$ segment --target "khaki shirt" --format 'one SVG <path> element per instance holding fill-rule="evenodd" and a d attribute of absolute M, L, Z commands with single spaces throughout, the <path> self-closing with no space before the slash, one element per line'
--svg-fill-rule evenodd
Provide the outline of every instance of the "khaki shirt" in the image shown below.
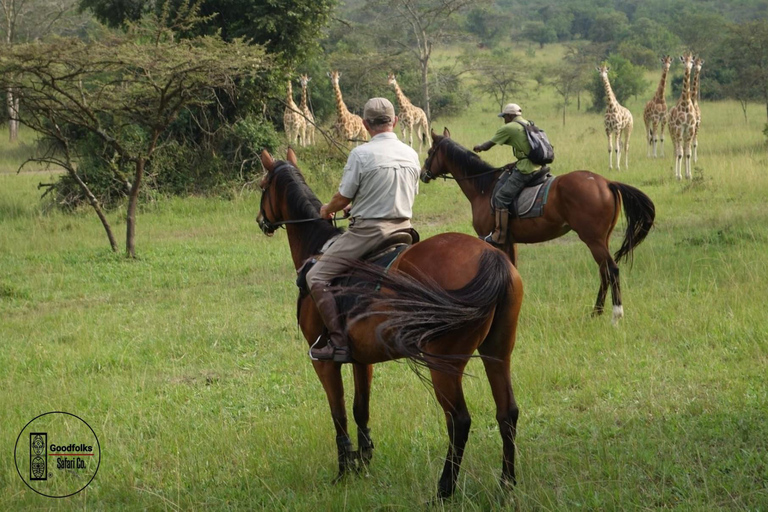
<path fill-rule="evenodd" d="M 519 121 L 525 124 L 529 122 L 520 116 L 516 116 L 514 120 L 504 125 L 498 129 L 491 140 L 495 145 L 512 145 L 514 157 L 518 159 L 517 168 L 522 174 L 529 174 L 542 168 L 534 164 L 527 159 L 527 155 L 530 151 L 530 147 L 525 130 L 518 122 Z"/>
<path fill-rule="evenodd" d="M 412 215 L 412 206 L 417 189 L 421 166 L 418 155 L 411 147 L 401 142 L 393 132 L 385 132 L 376 135 L 368 142 L 353 149 L 349 155 L 338 191 L 342 196 L 353 199 L 350 217 L 364 219 L 410 219 Z"/>

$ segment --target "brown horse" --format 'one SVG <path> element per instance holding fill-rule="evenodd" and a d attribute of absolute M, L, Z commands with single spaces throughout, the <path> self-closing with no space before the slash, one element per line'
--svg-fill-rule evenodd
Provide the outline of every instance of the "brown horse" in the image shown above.
<path fill-rule="evenodd" d="M 599 315 L 603 312 L 608 285 L 611 285 L 614 325 L 623 315 L 618 263 L 625 257 L 631 261 L 634 249 L 645 239 L 654 222 L 655 208 L 650 198 L 638 189 L 622 183 L 611 181 L 589 171 L 574 171 L 555 178 L 541 217 L 511 220 L 506 244 L 503 249 L 516 265 L 516 243 L 537 243 L 555 239 L 573 230 L 588 247 L 598 265 L 601 280 L 593 315 Z M 493 167 L 482 161 L 477 155 L 450 139 L 450 133 L 446 127 L 442 137 L 432 132 L 433 142 L 424 165 L 422 180 L 426 183 L 439 176 L 452 175 L 471 204 L 474 229 L 479 236 L 485 236 L 494 229 L 495 219 L 490 205 L 495 183 L 504 169 Z M 612 258 L 609 247 L 609 239 L 619 217 L 622 201 L 627 222 L 624 242 Z"/>
<path fill-rule="evenodd" d="M 449 446 L 438 488 L 438 497 L 449 497 L 454 491 L 471 421 L 462 390 L 463 369 L 476 349 L 482 358 L 495 402 L 503 447 L 502 483 L 514 484 L 515 435 L 518 412 L 510 379 L 510 360 L 523 293 L 519 274 L 504 254 L 473 237 L 458 232 L 438 235 L 410 246 L 396 259 L 388 273 L 380 269 L 372 270 L 362 262 L 354 263 L 353 271 L 381 284 L 381 290 L 348 288 L 359 295 L 357 314 L 347 318 L 347 331 L 352 349 L 355 391 L 353 413 L 358 429 L 358 451 L 353 451 L 348 431 L 340 363 L 311 361 L 327 395 L 335 428 L 339 460 L 338 479 L 358 464 L 368 464 L 374 448 L 368 427 L 372 364 L 404 357 L 428 367 L 436 397 L 444 411 L 448 429 Z M 287 161 L 275 161 L 265 150 L 260 157 L 267 172 L 261 183 L 262 195 L 258 221 L 264 234 L 271 235 L 280 225 L 286 228 L 294 266 L 298 269 L 305 260 L 317 254 L 328 239 L 340 232 L 332 223 L 319 217 L 321 203 L 308 187 L 296 164 L 295 154 L 289 148 Z M 323 333 L 322 321 L 310 296 L 302 293 L 298 300 L 298 321 L 303 334 L 310 345 Z"/>

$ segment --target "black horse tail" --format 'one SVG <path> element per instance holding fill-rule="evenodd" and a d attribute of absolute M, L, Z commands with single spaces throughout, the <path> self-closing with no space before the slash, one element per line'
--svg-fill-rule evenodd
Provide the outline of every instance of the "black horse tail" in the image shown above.
<path fill-rule="evenodd" d="M 627 226 L 625 237 L 621 246 L 613 257 L 617 263 L 626 258 L 632 265 L 633 251 L 646 237 L 653 226 L 655 218 L 655 205 L 647 195 L 635 187 L 618 182 L 609 182 L 609 188 L 617 199 L 620 197 L 623 203 Z"/>
<path fill-rule="evenodd" d="M 352 274 L 369 282 L 379 282 L 383 291 L 358 285 L 335 290 L 344 294 L 353 294 L 357 302 L 355 308 L 348 314 L 349 323 L 372 316 L 384 316 L 383 320 L 376 328 L 377 341 L 384 344 L 393 358 L 404 357 L 416 364 L 416 368 L 425 367 L 451 373 L 456 371 L 450 363 L 464 357 L 430 353 L 424 349 L 432 341 L 442 336 L 484 321 L 507 296 L 511 292 L 513 280 L 511 264 L 507 256 L 499 251 L 487 250 L 482 253 L 475 277 L 461 289 L 446 290 L 424 275 L 414 276 L 397 271 L 386 273 L 382 268 L 361 262 L 355 262 Z"/>

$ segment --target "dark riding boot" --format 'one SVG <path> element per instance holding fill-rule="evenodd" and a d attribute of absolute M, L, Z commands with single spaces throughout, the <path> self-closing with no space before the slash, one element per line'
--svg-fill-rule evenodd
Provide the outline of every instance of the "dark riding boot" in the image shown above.
<path fill-rule="evenodd" d="M 494 231 L 490 234 L 483 238 L 483 240 L 495 246 L 500 247 L 504 245 L 506 241 L 508 230 L 509 212 L 507 209 L 499 208 L 495 208 L 495 216 L 496 222 Z"/>
<path fill-rule="evenodd" d="M 318 348 L 313 345 L 310 351 L 310 357 L 317 360 L 328 361 L 332 360 L 336 362 L 345 363 L 351 362 L 351 356 L 346 337 L 340 325 L 340 320 L 335 298 L 331 292 L 327 290 L 324 284 L 316 284 L 311 288 L 310 293 L 318 309 L 320 315 L 328 331 L 328 341 L 326 345 Z"/>

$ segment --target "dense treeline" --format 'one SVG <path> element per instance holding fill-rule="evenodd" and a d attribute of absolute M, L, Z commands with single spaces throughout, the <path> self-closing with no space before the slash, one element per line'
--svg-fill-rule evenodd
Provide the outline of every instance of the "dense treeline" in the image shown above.
<path fill-rule="evenodd" d="M 256 2 L 249 0 L 168 0 L 70 0 L 54 3 L 49 0 L 7 1 L 18 6 L 13 24 L 0 23 L 3 38 L 10 47 L 63 35 L 91 44 L 138 26 L 150 17 L 161 19 L 175 42 L 213 38 L 228 43 L 242 38 L 269 56 L 259 71 L 235 80 L 236 94 L 215 94 L 215 100 L 186 106 L 168 123 L 147 166 L 145 194 L 206 192 L 250 179 L 259 169 L 254 157 L 264 146 L 272 149 L 286 140 L 281 135 L 288 79 L 298 92 L 297 76 L 302 72 L 312 77 L 307 101 L 320 129 L 329 126 L 335 115 L 334 94 L 326 72 L 339 69 L 347 107 L 357 113 L 367 97 L 388 89 L 387 73 L 392 72 L 411 102 L 422 107 L 432 120 L 467 109 L 473 96 L 481 93 L 501 104 L 532 82 L 552 88 L 562 97 L 563 123 L 569 104 L 581 109 L 583 97 L 595 111 L 603 108 L 603 89 L 593 69 L 600 61 L 610 63 L 612 82 L 619 101 L 649 92 L 644 70 L 658 69 L 660 56 L 691 51 L 708 61 L 700 95 L 706 100 L 733 98 L 745 105 L 751 101 L 768 102 L 768 0 L 546 0 L 283 0 Z M 125 183 L 115 179 L 113 148 L 93 136 L 69 129 L 73 137 L 70 149 L 80 172 L 92 186 L 94 194 L 107 208 L 126 200 Z M 70 208 L 87 201 L 72 176 L 57 185 L 59 203 Z M 536 50 L 551 43 L 566 45 L 562 63 L 548 68 L 535 62 Z M 307 160 L 344 159 L 332 144 L 307 152 Z M 5 122 L 18 117 L 19 99 L 8 86 Z M 60 10 L 52 23 L 45 22 L 43 7 L 56 4 Z M 435 64 L 434 51 L 447 50 L 457 57 Z M 514 57 L 511 49 L 524 49 L 529 58 Z M 672 76 L 673 95 L 679 90 L 679 77 Z M 47 26 L 46 32 L 34 32 L 30 27 Z M 137 39 L 135 44 L 151 46 L 152 41 Z M 147 138 L 139 126 L 134 137 Z M 321 129 L 319 139 L 332 134 Z"/>

